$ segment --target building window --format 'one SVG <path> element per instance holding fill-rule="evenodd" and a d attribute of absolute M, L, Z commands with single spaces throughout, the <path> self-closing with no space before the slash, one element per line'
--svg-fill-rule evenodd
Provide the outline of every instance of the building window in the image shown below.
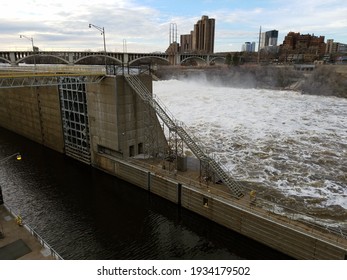
<path fill-rule="evenodd" d="M 138 154 L 143 154 L 143 143 L 138 143 Z"/>
<path fill-rule="evenodd" d="M 129 146 L 129 157 L 134 157 L 135 156 L 135 152 L 134 145 L 130 145 L 132 146 Z"/>

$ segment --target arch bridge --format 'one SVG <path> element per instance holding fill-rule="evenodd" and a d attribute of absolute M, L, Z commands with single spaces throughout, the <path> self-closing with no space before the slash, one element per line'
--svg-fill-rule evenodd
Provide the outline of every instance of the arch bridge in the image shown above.
<path fill-rule="evenodd" d="M 53 64 L 59 63 L 68 65 L 83 64 L 92 64 L 93 59 L 100 58 L 104 61 L 106 57 L 108 63 L 113 62 L 113 64 L 127 65 L 130 66 L 143 61 L 154 60 L 160 61 L 165 64 L 178 65 L 194 61 L 195 63 L 208 65 L 217 61 L 224 62 L 226 55 L 224 54 L 193 54 L 189 53 L 181 54 L 151 53 L 131 53 L 109 52 L 100 52 L 78 51 L 4 51 L 0 51 L 0 63 L 7 63 L 13 66 L 30 61 L 37 60 L 36 63 L 40 63 L 37 58 L 47 58 L 44 63 L 47 64 L 48 59 L 50 58 Z"/>

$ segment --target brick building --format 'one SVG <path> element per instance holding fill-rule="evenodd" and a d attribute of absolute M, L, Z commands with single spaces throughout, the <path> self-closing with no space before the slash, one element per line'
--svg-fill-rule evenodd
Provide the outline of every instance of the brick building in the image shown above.
<path fill-rule="evenodd" d="M 303 62 L 313 62 L 313 61 L 321 58 L 325 54 L 326 50 L 325 37 L 323 36 L 316 36 L 313 34 L 302 34 L 293 32 L 289 32 L 285 37 L 283 43 L 280 47 L 280 56 L 281 60 L 286 60 L 284 61 L 293 60 L 299 60 Z"/>

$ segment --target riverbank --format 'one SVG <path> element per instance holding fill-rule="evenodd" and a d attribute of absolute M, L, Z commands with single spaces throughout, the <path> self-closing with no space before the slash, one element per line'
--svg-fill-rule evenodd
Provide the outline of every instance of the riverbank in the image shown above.
<path fill-rule="evenodd" d="M 244 65 L 236 67 L 219 66 L 211 67 L 169 67 L 171 66 L 160 67 L 155 73 L 158 78 L 163 80 L 174 79 L 183 80 L 187 79 L 191 80 L 206 81 L 216 86 L 221 86 L 241 88 L 253 88 L 283 90 L 291 90 L 298 91 L 305 94 L 342 97 L 347 99 L 347 65 L 321 65 L 316 67 L 312 72 L 300 71 L 295 70 L 293 66 L 275 65 L 260 66 L 258 65 Z"/>

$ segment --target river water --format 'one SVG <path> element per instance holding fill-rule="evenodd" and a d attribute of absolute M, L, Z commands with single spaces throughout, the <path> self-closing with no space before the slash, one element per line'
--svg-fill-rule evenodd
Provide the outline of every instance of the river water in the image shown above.
<path fill-rule="evenodd" d="M 288 257 L 237 234 L 128 183 L 106 174 L 0 128 L 0 159 L 17 152 L 22 153 L 23 161 L 10 160 L 0 164 L 0 180 L 5 202 L 18 213 L 65 259 L 280 259 Z M 237 179 L 254 183 L 257 187 L 258 194 L 266 198 L 275 197 L 277 202 L 316 219 L 321 223 L 347 228 L 347 100 L 330 97 L 308 96 L 293 92 L 250 89 L 240 89 L 217 87 L 204 81 L 170 81 L 154 82 L 154 92 L 167 106 L 177 119 L 185 122 L 211 152 L 215 153 Z"/>
<path fill-rule="evenodd" d="M 64 259 L 287 259 L 288 257 L 258 243 L 230 231 L 195 214 L 132 185 L 30 141 L 22 137 L 0 128 L 0 159 L 17 152 L 22 153 L 22 160 L 18 161 L 14 158 L 0 164 L 0 183 L 2 187 L 5 202 L 17 213 L 53 247 Z"/>
<path fill-rule="evenodd" d="M 331 97 L 303 95 L 297 92 L 259 89 L 240 89 L 229 87 L 218 87 L 201 78 L 196 80 L 173 80 L 154 82 L 154 92 L 177 119 L 184 122 L 210 152 L 214 153 L 229 170 L 234 178 L 252 183 L 259 196 L 276 202 L 278 205 L 298 211 L 298 217 L 347 231 L 347 99 Z"/>

